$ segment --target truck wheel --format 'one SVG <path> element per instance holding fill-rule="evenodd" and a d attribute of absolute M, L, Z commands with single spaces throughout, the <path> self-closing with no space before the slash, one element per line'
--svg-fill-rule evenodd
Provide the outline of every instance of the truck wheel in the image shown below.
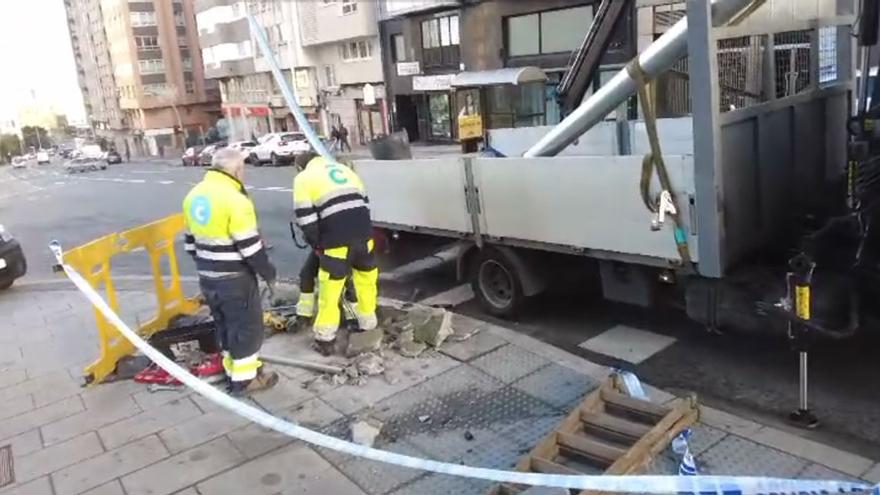
<path fill-rule="evenodd" d="M 520 277 L 515 267 L 498 250 L 488 247 L 480 250 L 475 257 L 471 272 L 471 282 L 473 290 L 481 305 L 488 313 L 503 318 L 513 318 L 519 312 L 524 301 L 524 297 Z"/>
<path fill-rule="evenodd" d="M 9 288 L 13 285 L 14 281 L 14 279 L 10 279 L 6 281 L 0 281 L 0 290 L 5 290 Z"/>

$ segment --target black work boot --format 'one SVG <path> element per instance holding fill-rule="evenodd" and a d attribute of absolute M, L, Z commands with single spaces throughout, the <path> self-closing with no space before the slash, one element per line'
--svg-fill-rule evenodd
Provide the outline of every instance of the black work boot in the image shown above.
<path fill-rule="evenodd" d="M 323 356 L 328 357 L 335 353 L 336 339 L 328 341 L 314 340 L 313 345 L 313 349 L 314 349 Z"/>
<path fill-rule="evenodd" d="M 232 381 L 230 387 L 230 394 L 234 397 L 243 397 L 257 391 L 264 390 L 271 388 L 277 384 L 279 378 L 277 373 L 273 372 L 263 372 L 261 367 L 257 373 L 256 377 L 250 380 L 240 381 Z"/>

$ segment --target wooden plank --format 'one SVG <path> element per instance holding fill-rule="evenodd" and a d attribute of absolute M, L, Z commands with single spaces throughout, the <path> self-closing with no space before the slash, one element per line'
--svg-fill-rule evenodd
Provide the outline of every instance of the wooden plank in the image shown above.
<path fill-rule="evenodd" d="M 658 420 L 666 416 L 670 411 L 669 407 L 659 405 L 643 400 L 631 397 L 612 390 L 602 390 L 602 399 L 607 403 L 622 409 L 652 418 Z"/>
<path fill-rule="evenodd" d="M 582 476 L 584 473 L 560 464 L 550 460 L 538 457 L 531 457 L 531 470 L 535 472 L 547 474 L 570 475 Z"/>
<path fill-rule="evenodd" d="M 636 440 L 649 432 L 651 428 L 650 426 L 638 423 L 604 413 L 593 413 L 582 411 L 581 417 L 585 430 L 592 429 L 616 434 Z"/>
<path fill-rule="evenodd" d="M 651 453 L 658 449 L 662 449 L 674 436 L 669 433 L 675 426 L 683 424 L 679 421 L 685 418 L 685 423 L 689 424 L 696 420 L 696 406 L 689 400 L 677 399 L 667 414 L 645 435 L 641 438 L 622 456 L 615 461 L 608 469 L 605 474 L 619 475 L 631 473 L 636 467 L 645 465 L 651 458 Z"/>
<path fill-rule="evenodd" d="M 592 459 L 604 462 L 607 464 L 612 464 L 627 452 L 625 449 L 584 436 L 567 433 L 558 433 L 558 441 L 560 446 L 584 456 Z"/>

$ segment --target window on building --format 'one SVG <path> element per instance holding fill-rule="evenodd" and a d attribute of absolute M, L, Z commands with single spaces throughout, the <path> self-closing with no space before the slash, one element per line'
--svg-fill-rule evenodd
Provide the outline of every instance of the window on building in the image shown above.
<path fill-rule="evenodd" d="M 401 62 L 407 60 L 405 49 L 405 40 L 403 34 L 395 34 L 391 36 L 391 50 L 392 58 L 394 62 Z"/>
<path fill-rule="evenodd" d="M 186 93 L 191 94 L 195 92 L 194 82 L 192 81 L 185 81 L 185 89 Z"/>
<path fill-rule="evenodd" d="M 130 12 L 130 19 L 131 25 L 136 27 L 151 26 L 156 26 L 156 17 L 155 12 Z"/>
<path fill-rule="evenodd" d="M 322 5 L 328 5 L 335 4 L 336 2 L 336 0 L 320 0 L 322 1 Z"/>
<path fill-rule="evenodd" d="M 187 71 L 191 71 L 193 66 L 192 64 L 192 60 L 190 57 L 186 57 L 181 59 L 181 63 L 183 70 Z"/>
<path fill-rule="evenodd" d="M 361 41 L 344 42 L 340 47 L 340 56 L 345 61 L 351 61 L 364 60 L 372 58 L 372 42 L 369 40 L 359 40 Z"/>
<path fill-rule="evenodd" d="M 151 50 L 155 50 L 159 48 L 159 41 L 157 36 L 135 36 L 135 43 L 138 51 L 142 51 Z"/>
<path fill-rule="evenodd" d="M 346 15 L 354 13 L 357 11 L 357 0 L 341 0 L 341 11 L 342 15 Z"/>
<path fill-rule="evenodd" d="M 459 19 L 458 14 L 449 16 L 444 16 L 426 20 L 421 23 L 423 64 L 425 68 L 438 67 L 458 67 L 460 62 L 459 38 Z"/>
<path fill-rule="evenodd" d="M 178 43 L 178 47 L 183 48 L 189 47 L 188 46 L 188 42 L 186 38 L 187 37 L 179 36 L 177 38 Z"/>
<path fill-rule="evenodd" d="M 165 69 L 164 59 L 149 59 L 145 60 L 138 60 L 139 72 L 142 74 L 149 74 L 164 73 Z"/>
<path fill-rule="evenodd" d="M 185 26 L 185 18 L 183 12 L 175 12 L 174 15 L 174 21 L 176 26 Z"/>
<path fill-rule="evenodd" d="M 163 96 L 167 95 L 168 91 L 168 87 L 166 83 L 152 83 L 148 84 L 144 84 L 143 87 L 144 94 L 147 96 Z"/>
<path fill-rule="evenodd" d="M 592 23 L 593 11 L 592 6 L 582 6 L 570 8 L 541 12 L 530 14 L 505 18 L 506 41 L 506 51 L 508 57 L 548 54 L 569 52 L 578 48 Z"/>
<path fill-rule="evenodd" d="M 337 82 L 335 74 L 334 65 L 324 65 L 324 73 L 326 82 L 326 86 L 331 87 L 337 87 Z"/>

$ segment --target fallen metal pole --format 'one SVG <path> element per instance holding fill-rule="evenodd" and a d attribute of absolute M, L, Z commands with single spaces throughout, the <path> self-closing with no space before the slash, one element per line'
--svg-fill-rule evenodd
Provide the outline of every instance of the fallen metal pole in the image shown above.
<path fill-rule="evenodd" d="M 637 91 L 637 84 L 625 67 L 533 146 L 524 153 L 525 157 L 552 156 L 557 154 L 602 120 Z M 679 60 L 687 54 L 687 17 L 684 17 L 638 56 L 638 61 L 647 78 L 652 78 L 669 69 Z M 712 0 L 713 25 L 718 26 L 725 25 L 741 13 L 749 13 L 746 9 L 765 0 Z"/>
<path fill-rule="evenodd" d="M 337 366 L 290 358 L 286 358 L 268 355 L 261 355 L 260 359 L 265 362 L 282 365 L 300 368 L 324 373 L 337 374 L 343 373 L 344 368 Z"/>

